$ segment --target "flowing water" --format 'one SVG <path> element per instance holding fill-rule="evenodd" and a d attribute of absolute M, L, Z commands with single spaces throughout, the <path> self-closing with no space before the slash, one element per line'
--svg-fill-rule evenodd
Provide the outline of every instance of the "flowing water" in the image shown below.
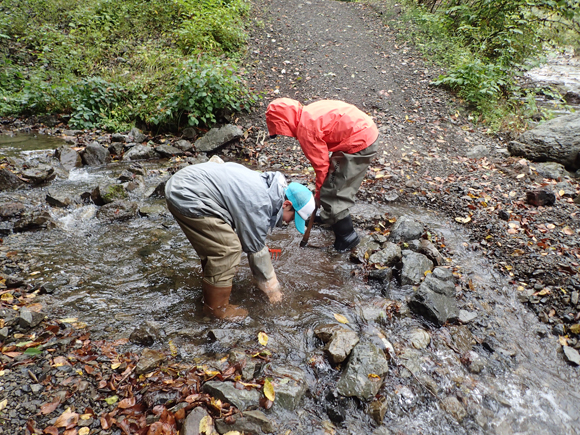
<path fill-rule="evenodd" d="M 460 273 L 473 282 L 475 291 L 464 292 L 459 299 L 460 307 L 479 314 L 468 327 L 480 341 L 489 337 L 495 351 L 481 344 L 468 344 L 486 363 L 480 374 L 469 373 L 449 343 L 463 330 L 457 326 L 433 327 L 407 311 L 404 303 L 414 289 L 391 283 L 389 290 L 368 284 L 359 277 L 360 267 L 351 263 L 347 254 L 339 254 L 328 248 L 333 242 L 332 233 L 315 227 L 308 248 L 299 248 L 301 237 L 293 228 L 276 228 L 267 244 L 283 251 L 274 265 L 285 294 L 282 304 L 272 307 L 253 286 L 245 255 L 235 279 L 233 301 L 248 309 L 250 315 L 241 323 L 220 322 L 204 317 L 201 307 L 201 270 L 197 256 L 160 199 L 146 196 L 165 175 L 167 162 L 143 162 L 149 173 L 143 186 L 130 194 L 149 210 L 149 215 L 122 222 L 103 222 L 96 218 L 97 206 L 82 204 L 64 209 L 51 208 L 44 202 L 47 192 L 77 197 L 104 181 L 113 181 L 126 166 L 117 162 L 98 169 L 77 169 L 43 187 L 0 193 L 0 202 L 17 201 L 49 209 L 58 226 L 54 229 L 6 235 L 0 252 L 17 251 L 29 255 L 31 281 L 55 284 L 55 294 L 41 297 L 46 311 L 60 317 L 75 317 L 88 324 L 93 337 L 123 338 L 144 321 L 157 321 L 164 332 L 164 348 L 171 339 L 185 361 L 217 362 L 229 349 L 207 340 L 208 329 L 221 328 L 231 331 L 231 343 L 245 349 L 258 347 L 255 337 L 260 330 L 267 333 L 274 364 L 298 367 L 306 372 L 309 389 L 297 411 L 270 410 L 269 415 L 280 425 L 277 433 L 312 434 L 371 434 L 376 425 L 364 410 L 366 405 L 352 400 L 335 404 L 327 401 L 328 392 L 333 390 L 341 372 L 328 363 L 312 329 L 323 323 L 335 322 L 334 314 L 343 314 L 362 339 L 388 348 L 390 342 L 397 354 L 390 360 L 390 369 L 380 393 L 389 404 L 384 423 L 395 434 L 580 434 L 580 397 L 578 369 L 567 365 L 558 351 L 557 337 L 517 300 L 516 291 L 485 258 L 467 248 L 468 234 L 445 218 L 425 209 L 358 204 L 352 211 L 353 215 L 412 216 L 445 240 Z M 3 136 L 2 147 L 27 151 L 19 156 L 27 160 L 44 159 L 51 151 L 30 152 L 56 146 L 54 142 L 39 137 L 17 136 L 13 141 Z M 447 396 L 459 398 L 469 416 L 456 419 L 444 410 Z M 417 350 L 411 344 L 411 333 L 418 328 L 430 333 L 431 345 Z M 346 418 L 342 424 L 330 424 L 327 410 L 335 406 L 345 408 Z M 394 300 L 402 303 L 401 313 L 388 312 Z"/>

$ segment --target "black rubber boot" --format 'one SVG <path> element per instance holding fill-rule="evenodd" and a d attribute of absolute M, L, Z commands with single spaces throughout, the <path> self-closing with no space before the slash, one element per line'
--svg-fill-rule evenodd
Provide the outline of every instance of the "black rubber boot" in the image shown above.
<path fill-rule="evenodd" d="M 334 247 L 338 251 L 344 251 L 349 250 L 357 246 L 360 242 L 360 238 L 354 229 L 352 221 L 350 215 L 331 225 L 336 237 Z"/>

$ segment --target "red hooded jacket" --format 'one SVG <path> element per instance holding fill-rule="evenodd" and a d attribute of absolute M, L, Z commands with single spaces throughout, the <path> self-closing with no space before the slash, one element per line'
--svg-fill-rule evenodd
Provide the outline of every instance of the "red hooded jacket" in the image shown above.
<path fill-rule="evenodd" d="M 352 154 L 361 151 L 375 142 L 378 136 L 378 129 L 370 117 L 353 105 L 341 101 L 331 100 L 324 100 L 304 106 L 298 101 L 287 98 L 279 98 L 270 103 L 266 112 L 266 120 L 270 135 L 282 135 L 297 138 L 305 155 L 311 163 L 316 173 L 316 197 L 319 198 L 321 187 L 325 180 L 329 170 L 329 152 L 341 152 Z"/>

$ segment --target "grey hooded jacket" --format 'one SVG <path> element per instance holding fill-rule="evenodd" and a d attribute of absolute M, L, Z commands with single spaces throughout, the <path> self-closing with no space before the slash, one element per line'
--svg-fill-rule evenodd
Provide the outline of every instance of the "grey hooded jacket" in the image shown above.
<path fill-rule="evenodd" d="M 189 166 L 176 172 L 166 183 L 165 190 L 166 200 L 182 214 L 189 217 L 200 217 L 211 216 L 221 218 L 235 229 L 241 243 L 243 251 L 251 255 L 263 249 L 268 231 L 281 221 L 282 213 L 282 205 L 287 184 L 283 175 L 278 172 L 259 173 L 236 163 L 218 163 L 208 162 Z"/>

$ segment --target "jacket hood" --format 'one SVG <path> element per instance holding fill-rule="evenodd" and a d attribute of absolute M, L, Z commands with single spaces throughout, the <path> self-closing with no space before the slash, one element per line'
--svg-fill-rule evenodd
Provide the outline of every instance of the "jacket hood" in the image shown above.
<path fill-rule="evenodd" d="M 296 137 L 296 130 L 302 114 L 302 104 L 295 100 L 287 98 L 282 98 L 274 100 L 270 103 L 266 112 L 266 120 L 269 132 L 269 135 L 282 135 L 292 137 Z"/>
<path fill-rule="evenodd" d="M 262 179 L 264 180 L 267 186 L 268 195 L 271 201 L 273 214 L 270 219 L 269 225 L 271 230 L 281 220 L 283 211 L 282 206 L 287 185 L 284 175 L 279 172 L 266 172 L 261 174 Z"/>

